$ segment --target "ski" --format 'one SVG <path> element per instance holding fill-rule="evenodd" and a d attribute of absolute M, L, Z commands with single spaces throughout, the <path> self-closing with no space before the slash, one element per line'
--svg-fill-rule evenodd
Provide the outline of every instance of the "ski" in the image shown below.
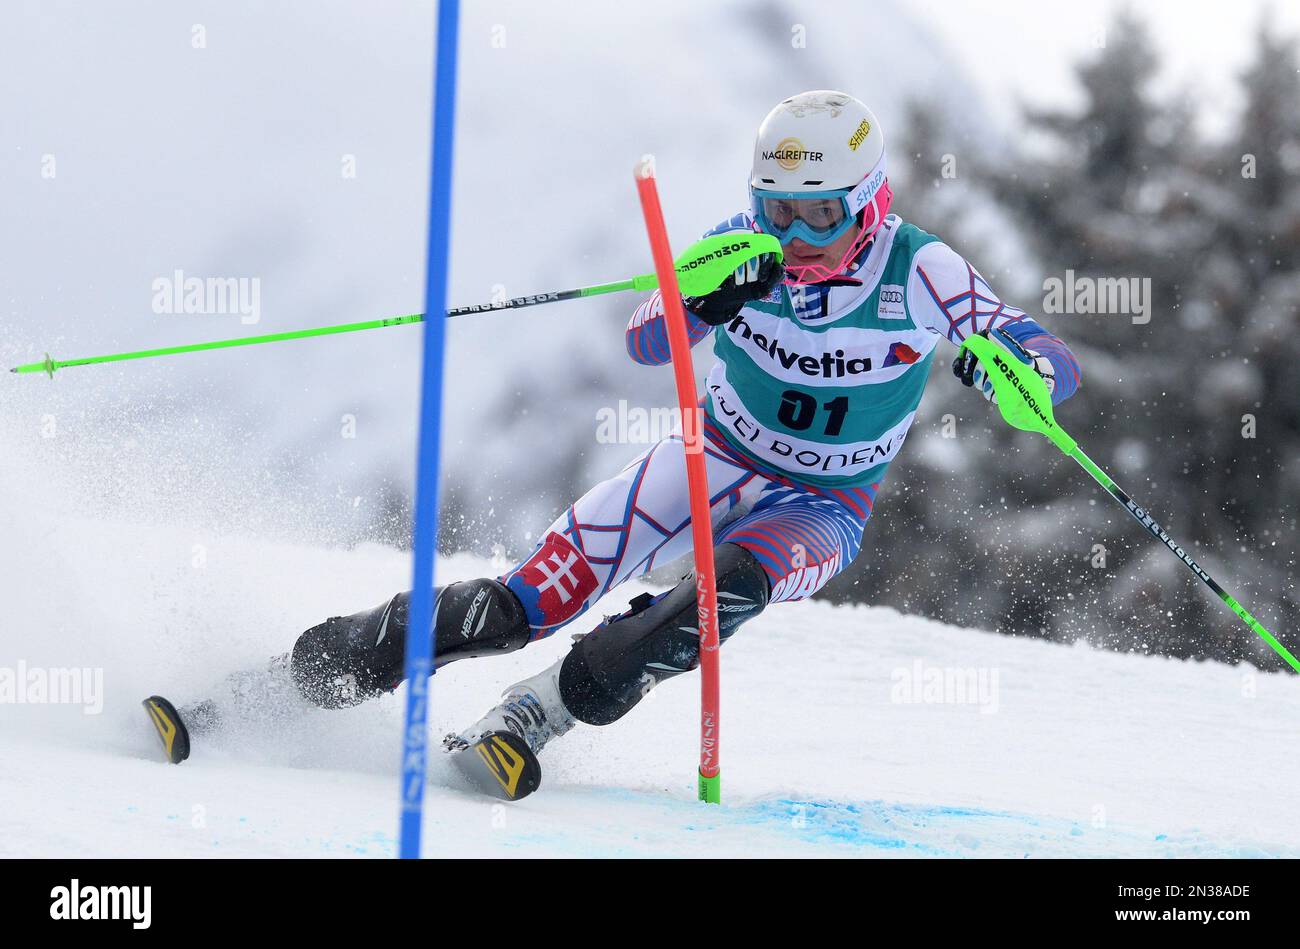
<path fill-rule="evenodd" d="M 541 779 L 540 763 L 523 739 L 509 732 L 491 732 L 468 744 L 460 745 L 448 744 L 447 748 L 457 769 L 478 791 L 501 800 L 517 801 L 529 795 L 539 787 Z"/>
<path fill-rule="evenodd" d="M 174 705 L 164 697 L 155 695 L 143 700 L 142 704 L 159 738 L 168 761 L 174 764 L 178 764 L 187 759 L 190 753 L 190 741 L 188 729 Z"/>

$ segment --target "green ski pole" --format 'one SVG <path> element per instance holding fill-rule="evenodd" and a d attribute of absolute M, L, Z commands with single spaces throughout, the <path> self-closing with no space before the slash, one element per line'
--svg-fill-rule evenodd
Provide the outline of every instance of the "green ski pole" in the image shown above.
<path fill-rule="evenodd" d="M 983 367 L 994 388 L 1002 417 L 1011 427 L 1044 435 L 1064 454 L 1080 465 L 1148 531 L 1175 555 L 1225 603 L 1244 622 L 1296 671 L 1300 673 L 1300 661 L 1266 628 L 1232 596 L 1228 593 L 1140 506 L 1082 451 L 1075 440 L 1056 423 L 1049 393 L 1041 377 L 1001 347 L 982 336 L 972 335 L 963 342 L 962 348 L 972 351 Z"/>
<path fill-rule="evenodd" d="M 732 271 L 761 254 L 774 253 L 779 259 L 782 255 L 779 241 L 768 235 L 745 232 L 734 232 L 710 236 L 691 246 L 675 261 L 682 293 L 687 296 L 702 296 L 717 288 Z M 21 374 L 43 372 L 53 378 L 55 371 L 69 367 L 150 358 L 339 334 L 423 322 L 426 314 L 412 314 L 402 316 L 270 334 L 55 361 L 47 352 L 44 360 L 14 367 L 9 371 Z M 630 290 L 645 291 L 658 287 L 657 275 L 650 273 L 615 282 L 519 297 L 497 303 L 468 306 L 447 310 L 447 318 L 589 297 Z"/>

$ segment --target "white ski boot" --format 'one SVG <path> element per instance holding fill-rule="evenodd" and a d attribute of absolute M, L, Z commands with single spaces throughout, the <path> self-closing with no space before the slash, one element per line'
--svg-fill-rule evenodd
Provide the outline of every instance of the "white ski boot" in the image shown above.
<path fill-rule="evenodd" d="M 502 701 L 476 723 L 458 735 L 449 733 L 443 740 L 444 748 L 450 752 L 462 751 L 494 733 L 510 733 L 522 739 L 535 757 L 549 741 L 570 731 L 576 722 L 562 702 L 558 682 L 562 659 L 542 672 L 511 686 L 503 696 Z"/>

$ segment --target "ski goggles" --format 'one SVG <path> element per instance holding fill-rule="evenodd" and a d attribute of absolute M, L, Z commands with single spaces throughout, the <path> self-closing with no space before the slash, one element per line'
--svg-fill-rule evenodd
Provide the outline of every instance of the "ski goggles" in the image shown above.
<path fill-rule="evenodd" d="M 858 213 L 871 203 L 886 180 L 883 155 L 881 161 L 855 187 L 822 191 L 779 191 L 751 187 L 751 198 L 755 220 L 763 231 L 775 237 L 784 245 L 797 238 L 812 246 L 823 247 L 835 242 L 855 225 Z"/>

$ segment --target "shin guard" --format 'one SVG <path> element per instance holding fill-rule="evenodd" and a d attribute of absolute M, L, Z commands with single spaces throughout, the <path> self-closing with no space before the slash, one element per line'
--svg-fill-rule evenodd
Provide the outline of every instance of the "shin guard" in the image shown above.
<path fill-rule="evenodd" d="M 304 632 L 292 650 L 291 671 L 300 692 L 311 702 L 323 708 L 350 707 L 378 694 L 392 691 L 403 679 L 410 593 L 403 592 L 371 610 L 344 617 L 334 617 Z M 451 584 L 438 590 L 434 609 L 436 637 L 434 647 L 437 667 L 457 660 L 516 650 L 528 643 L 530 633 L 523 607 L 511 591 L 494 579 L 478 579 Z"/>
<path fill-rule="evenodd" d="M 577 642 L 565 658 L 559 676 L 560 693 L 567 710 L 576 718 L 591 725 L 607 725 L 623 716 L 660 682 L 695 668 L 698 664 L 699 640 L 695 578 L 693 572 L 657 600 L 646 595 L 632 602 L 632 610 L 607 622 Z M 764 609 L 770 592 L 767 577 L 759 562 L 748 550 L 733 544 L 722 544 L 715 550 L 720 639 L 724 643 L 734 630 Z"/>

